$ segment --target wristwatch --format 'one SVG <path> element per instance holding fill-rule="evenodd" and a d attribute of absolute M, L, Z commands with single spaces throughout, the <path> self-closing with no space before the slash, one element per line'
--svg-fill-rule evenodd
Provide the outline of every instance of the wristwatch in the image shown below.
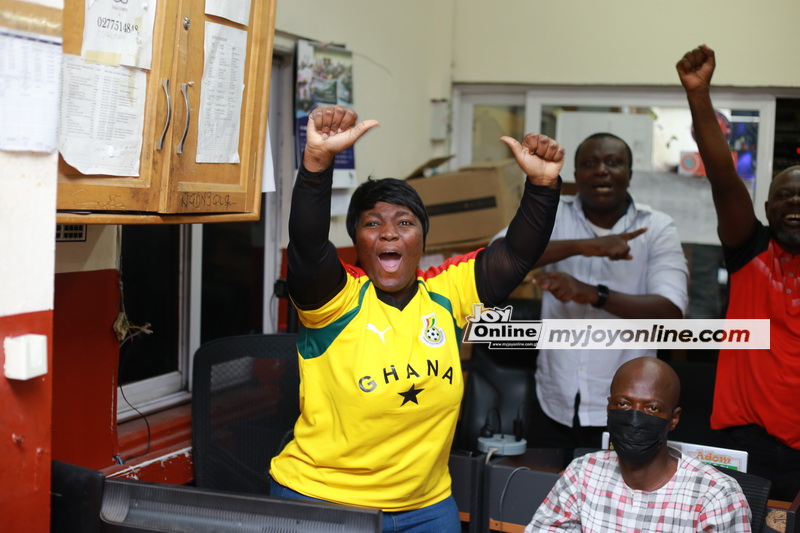
<path fill-rule="evenodd" d="M 598 308 L 602 308 L 608 300 L 609 296 L 609 291 L 608 287 L 602 284 L 598 284 L 597 287 L 598 300 L 596 302 L 592 303 L 592 307 Z"/>

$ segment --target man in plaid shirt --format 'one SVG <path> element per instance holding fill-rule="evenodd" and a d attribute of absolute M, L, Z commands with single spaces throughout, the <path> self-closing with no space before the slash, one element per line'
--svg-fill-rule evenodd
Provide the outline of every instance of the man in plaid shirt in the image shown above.
<path fill-rule="evenodd" d="M 655 358 L 641 357 L 623 364 L 614 376 L 608 401 L 608 427 L 614 449 L 589 454 L 573 460 L 534 515 L 524 533 L 560 531 L 595 533 L 620 532 L 661 532 L 670 533 L 703 531 L 750 532 L 750 509 L 738 483 L 734 479 L 699 461 L 666 446 L 667 434 L 677 426 L 681 409 L 678 405 L 680 385 L 678 377 L 669 365 Z"/>

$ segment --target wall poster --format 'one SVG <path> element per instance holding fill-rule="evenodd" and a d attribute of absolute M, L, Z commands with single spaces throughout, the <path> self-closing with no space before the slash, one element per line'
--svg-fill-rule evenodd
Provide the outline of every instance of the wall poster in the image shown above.
<path fill-rule="evenodd" d="M 296 69 L 295 102 L 295 128 L 296 148 L 295 155 L 296 167 L 299 167 L 306 141 L 307 120 L 310 113 L 314 108 L 335 105 L 341 105 L 352 108 L 353 104 L 352 69 L 352 53 L 340 47 L 308 41 L 300 40 L 298 44 Z M 354 151 L 352 147 L 337 155 L 334 164 L 333 188 L 348 188 L 355 187 L 357 183 L 355 174 Z"/>

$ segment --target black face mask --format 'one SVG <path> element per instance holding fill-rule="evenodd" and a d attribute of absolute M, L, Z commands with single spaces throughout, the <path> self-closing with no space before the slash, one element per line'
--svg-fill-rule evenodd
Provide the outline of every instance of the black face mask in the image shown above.
<path fill-rule="evenodd" d="M 611 409 L 607 411 L 608 417 L 607 423 L 611 441 L 619 458 L 625 462 L 636 465 L 645 463 L 652 459 L 660 450 L 667 440 L 670 420 L 651 415 L 632 409 L 627 410 Z"/>

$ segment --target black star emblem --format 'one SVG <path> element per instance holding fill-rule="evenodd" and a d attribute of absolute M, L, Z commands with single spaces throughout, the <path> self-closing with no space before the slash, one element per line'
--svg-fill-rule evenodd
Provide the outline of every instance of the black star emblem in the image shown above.
<path fill-rule="evenodd" d="M 426 389 L 415 389 L 415 385 L 413 383 L 412 386 L 408 391 L 401 393 L 397 393 L 398 395 L 403 396 L 404 400 L 401 406 L 405 404 L 410 401 L 418 405 L 417 395 L 422 391 Z"/>

